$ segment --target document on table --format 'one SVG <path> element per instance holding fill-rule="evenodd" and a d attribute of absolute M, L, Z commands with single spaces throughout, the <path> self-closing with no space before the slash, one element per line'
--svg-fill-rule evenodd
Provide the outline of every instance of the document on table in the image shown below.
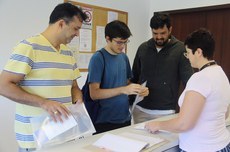
<path fill-rule="evenodd" d="M 104 135 L 96 141 L 93 145 L 98 147 L 101 148 L 116 152 L 138 152 L 140 151 L 149 145 L 147 142 L 140 141 L 124 137 L 118 135 L 114 135 L 109 133 L 107 133 Z"/>
<path fill-rule="evenodd" d="M 144 97 L 142 96 L 140 96 L 137 94 L 134 102 L 131 110 L 131 112 L 132 114 L 134 109 L 136 105 L 136 104 L 143 100 Z M 144 86 L 145 87 L 147 83 L 147 82 L 146 80 L 143 84 L 142 82 L 142 86 Z"/>
<path fill-rule="evenodd" d="M 148 143 L 148 146 L 146 148 L 152 147 L 153 146 L 157 144 L 162 142 L 163 140 L 164 142 L 164 139 L 157 137 L 147 136 L 133 133 L 125 132 L 119 135 L 122 135 L 123 137 L 127 137 L 131 139 L 142 141 Z"/>

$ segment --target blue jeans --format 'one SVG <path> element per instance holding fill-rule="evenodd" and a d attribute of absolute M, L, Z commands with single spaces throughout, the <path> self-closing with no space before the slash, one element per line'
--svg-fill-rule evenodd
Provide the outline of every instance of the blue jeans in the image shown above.
<path fill-rule="evenodd" d="M 18 152 L 33 152 L 37 150 L 34 148 L 20 148 L 19 146 Z"/>
<path fill-rule="evenodd" d="M 230 152 L 230 142 L 226 147 L 216 152 Z M 187 152 L 185 151 L 180 149 L 180 152 Z"/>

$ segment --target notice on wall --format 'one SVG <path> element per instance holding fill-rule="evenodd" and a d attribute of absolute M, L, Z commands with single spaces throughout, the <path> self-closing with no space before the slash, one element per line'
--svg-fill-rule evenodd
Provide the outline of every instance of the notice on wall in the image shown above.
<path fill-rule="evenodd" d="M 92 22 L 93 16 L 92 12 L 93 14 L 92 8 L 82 7 L 83 12 L 86 14 L 88 18 L 84 21 L 83 22 L 82 27 L 80 28 L 87 29 L 91 29 L 92 31 Z"/>
<path fill-rule="evenodd" d="M 103 26 L 97 26 L 96 29 L 96 50 L 98 50 L 106 46 L 105 33 L 104 35 L 105 29 L 105 27 Z"/>
<path fill-rule="evenodd" d="M 79 53 L 78 56 L 77 60 L 77 64 L 79 69 L 88 69 L 88 66 L 91 58 L 93 54 L 94 53 Z"/>
<path fill-rule="evenodd" d="M 117 12 L 109 11 L 108 12 L 108 16 L 107 23 L 109 23 L 115 20 L 118 20 L 118 13 Z"/>
<path fill-rule="evenodd" d="M 92 51 L 92 30 L 86 29 L 80 29 L 80 40 L 79 51 L 90 52 Z"/>

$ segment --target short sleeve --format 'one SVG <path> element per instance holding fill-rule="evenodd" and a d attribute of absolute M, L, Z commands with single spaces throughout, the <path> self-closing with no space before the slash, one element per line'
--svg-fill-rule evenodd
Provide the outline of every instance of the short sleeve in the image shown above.
<path fill-rule="evenodd" d="M 209 79 L 206 77 L 200 74 L 196 73 L 194 74 L 193 74 L 191 78 L 189 80 L 187 84 L 186 89 L 188 91 L 190 90 L 195 91 L 199 93 L 205 97 L 205 98 L 210 95 L 212 88 L 212 86 Z"/>
<path fill-rule="evenodd" d="M 104 63 L 103 58 L 101 54 L 101 53 L 98 52 L 94 54 L 91 59 L 89 64 L 88 71 L 88 82 L 96 82 L 100 83 L 102 78 L 104 67 Z"/>
<path fill-rule="evenodd" d="M 23 40 L 15 47 L 12 54 L 11 55 L 9 60 L 4 68 L 4 70 L 9 71 L 14 73 L 23 74 L 25 75 L 29 73 L 32 68 L 34 61 L 34 53 L 32 49 L 32 46 L 25 40 Z"/>
<path fill-rule="evenodd" d="M 124 57 L 126 62 L 127 74 L 127 79 L 131 79 L 133 77 L 130 64 L 129 60 L 126 54 L 123 54 Z"/>

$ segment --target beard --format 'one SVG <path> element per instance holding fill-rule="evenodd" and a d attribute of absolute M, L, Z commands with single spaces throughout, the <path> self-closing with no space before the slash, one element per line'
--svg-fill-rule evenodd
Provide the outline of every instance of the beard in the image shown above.
<path fill-rule="evenodd" d="M 166 45 L 168 43 L 169 39 L 168 37 L 166 40 L 162 38 L 163 39 L 157 39 L 155 40 L 155 44 L 160 47 L 162 47 Z"/>

